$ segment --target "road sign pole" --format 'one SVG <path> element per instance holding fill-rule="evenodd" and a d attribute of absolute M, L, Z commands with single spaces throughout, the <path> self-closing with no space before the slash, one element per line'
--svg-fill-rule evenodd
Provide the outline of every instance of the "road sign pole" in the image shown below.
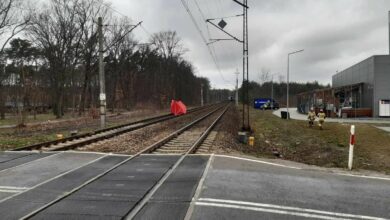
<path fill-rule="evenodd" d="M 353 160 L 354 147 L 355 141 L 355 125 L 351 125 L 351 128 L 350 133 L 351 131 L 350 140 L 349 152 L 348 169 L 351 170 L 352 170 Z"/>

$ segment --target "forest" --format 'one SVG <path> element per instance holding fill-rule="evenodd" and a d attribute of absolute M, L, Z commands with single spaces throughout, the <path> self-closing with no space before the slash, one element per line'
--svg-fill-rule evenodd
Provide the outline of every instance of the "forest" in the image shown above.
<path fill-rule="evenodd" d="M 51 112 L 59 119 L 66 113 L 81 116 L 99 108 L 98 28 L 97 21 L 100 16 L 103 20 L 103 53 L 105 77 L 105 86 L 108 110 L 114 112 L 120 109 L 130 110 L 136 108 L 168 108 L 171 99 L 179 99 L 189 105 L 199 105 L 202 87 L 204 103 L 227 99 L 234 92 L 226 89 L 211 89 L 209 79 L 195 75 L 196 70 L 192 63 L 183 57 L 187 50 L 177 32 L 169 30 L 148 34 L 149 38 L 144 42 L 137 40 L 132 31 L 137 28 L 145 28 L 140 24 L 127 17 L 115 14 L 107 0 L 49 0 L 38 7 L 22 0 L 1 0 L 0 6 L 0 119 L 4 119 L 7 114 L 18 115 L 22 124 L 26 115 L 47 112 Z M 263 73 L 263 83 L 258 83 L 253 81 L 249 83 L 249 100 L 258 97 L 271 97 L 271 83 Z M 293 104 L 293 95 L 302 92 L 325 87 L 315 83 L 290 83 L 290 90 Z M 283 104 L 285 98 L 286 82 L 274 83 L 274 98 Z"/>
<path fill-rule="evenodd" d="M 261 83 L 252 81 L 249 84 L 249 100 L 250 104 L 255 98 L 272 98 L 272 89 L 273 91 L 273 96 L 276 101 L 282 106 L 286 105 L 287 84 L 283 81 L 274 82 L 267 79 Z M 317 89 L 329 88 L 331 85 L 322 85 L 316 81 L 312 82 L 301 83 L 297 82 L 289 82 L 290 100 L 290 106 L 296 106 L 296 95 L 300 93 L 311 91 Z M 240 87 L 239 92 L 239 97 L 243 96 L 242 95 L 242 90 Z"/>
<path fill-rule="evenodd" d="M 23 115 L 32 112 L 51 111 L 60 119 L 66 111 L 81 115 L 91 108 L 95 108 L 99 106 L 98 52 L 98 38 L 97 21 L 98 17 L 103 17 L 103 26 L 104 44 L 103 48 L 106 83 L 105 82 L 108 110 L 113 111 L 117 109 L 130 109 L 140 106 L 146 106 L 151 105 L 156 108 L 163 108 L 168 106 L 171 99 L 180 99 L 190 105 L 198 105 L 200 101 L 200 90 L 202 85 L 205 102 L 218 97 L 218 90 L 210 92 L 210 83 L 207 78 L 196 76 L 194 66 L 182 57 L 187 50 L 177 33 L 171 30 L 150 34 L 147 42 L 140 42 L 136 40 L 132 31 L 136 28 L 143 28 L 127 17 L 117 16 L 110 8 L 109 3 L 104 0 L 50 0 L 38 10 L 21 0 L 5 0 L 0 2 L 0 52 L 0 112 L 2 120 L 9 111 Z"/>

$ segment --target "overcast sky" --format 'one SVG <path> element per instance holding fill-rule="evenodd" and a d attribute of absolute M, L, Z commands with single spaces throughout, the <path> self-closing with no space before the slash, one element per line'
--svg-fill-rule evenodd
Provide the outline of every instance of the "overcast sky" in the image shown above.
<path fill-rule="evenodd" d="M 373 55 L 388 54 L 388 12 L 390 5 L 390 0 L 248 0 L 249 8 L 249 28 L 250 80 L 258 81 L 262 69 L 266 69 L 275 74 L 274 80 L 279 79 L 278 74 L 285 76 L 287 67 L 287 53 L 304 48 L 305 52 L 292 56 L 290 62 L 290 80 L 302 82 L 317 80 L 322 83 L 331 83 L 331 77 L 336 71 L 340 71 L 356 63 Z M 207 48 L 180 0 L 112 0 L 112 7 L 136 21 L 142 21 L 146 31 L 139 27 L 134 33 L 136 38 L 141 41 L 145 41 L 149 38 L 147 32 L 151 33 L 166 30 L 176 30 L 182 39 L 185 47 L 189 49 L 185 57 L 195 66 L 197 75 L 208 77 L 213 87 L 222 88 L 233 88 L 235 81 L 235 69 L 242 71 L 242 44 L 232 41 L 224 41 L 213 44 L 220 69 L 220 74 Z M 201 29 L 204 36 L 208 38 L 208 31 L 201 13 L 207 18 L 214 18 L 242 14 L 242 8 L 231 0 L 183 0 L 188 3 L 190 10 Z M 228 24 L 225 29 L 237 37 L 242 39 L 242 17 L 224 19 Z M 209 25 L 210 35 L 215 38 L 226 37 L 213 27 Z"/>

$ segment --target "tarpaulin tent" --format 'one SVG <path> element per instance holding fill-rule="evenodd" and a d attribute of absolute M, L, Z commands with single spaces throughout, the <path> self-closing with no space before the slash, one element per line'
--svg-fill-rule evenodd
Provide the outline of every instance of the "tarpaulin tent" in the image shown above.
<path fill-rule="evenodd" d="M 186 114 L 187 110 L 187 109 L 183 102 L 174 100 L 172 100 L 171 103 L 171 113 L 175 115 L 176 116 L 184 114 Z"/>

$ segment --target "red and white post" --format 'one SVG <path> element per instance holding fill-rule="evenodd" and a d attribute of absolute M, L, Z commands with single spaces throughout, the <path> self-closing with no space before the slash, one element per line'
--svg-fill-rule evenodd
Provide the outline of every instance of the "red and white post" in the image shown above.
<path fill-rule="evenodd" d="M 350 171 L 352 169 L 353 159 L 353 154 L 355 142 L 355 125 L 351 125 L 351 128 L 350 133 L 351 131 L 350 139 L 349 156 L 348 167 Z"/>

